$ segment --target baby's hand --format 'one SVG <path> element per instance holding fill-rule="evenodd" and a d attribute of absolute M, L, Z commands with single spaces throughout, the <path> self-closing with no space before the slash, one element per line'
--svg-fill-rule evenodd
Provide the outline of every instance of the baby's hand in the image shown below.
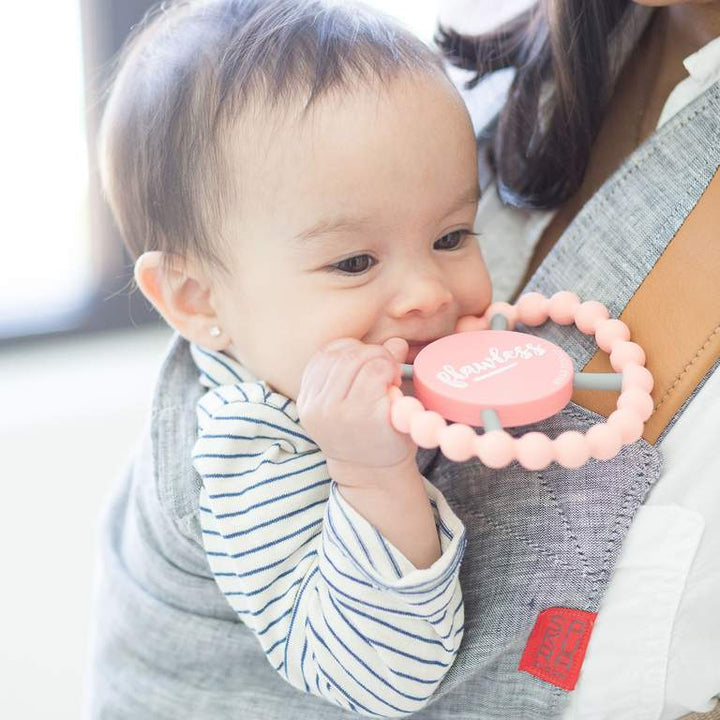
<path fill-rule="evenodd" d="M 394 466 L 415 455 L 416 447 L 408 435 L 398 433 L 390 423 L 388 388 L 392 385 L 401 385 L 401 370 L 399 364 L 405 359 L 408 349 L 407 342 L 398 338 L 389 339 L 384 345 L 369 345 L 355 339 L 343 338 L 330 343 L 312 357 L 304 372 L 297 401 L 300 422 L 330 461 L 361 467 L 377 468 Z"/>

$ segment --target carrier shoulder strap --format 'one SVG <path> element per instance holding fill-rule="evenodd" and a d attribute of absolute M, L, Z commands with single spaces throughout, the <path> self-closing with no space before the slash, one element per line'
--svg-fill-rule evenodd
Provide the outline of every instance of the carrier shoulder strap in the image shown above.
<path fill-rule="evenodd" d="M 628 303 L 619 318 L 631 328 L 632 338 L 645 349 L 648 369 L 653 373 L 655 381 L 653 392 L 654 412 L 645 425 L 644 439 L 654 444 L 697 387 L 720 359 L 720 171 L 716 171 L 712 180 L 667 247 Z M 615 409 L 617 393 L 579 390 L 573 394 L 573 402 L 607 417 Z M 607 353 L 598 350 L 583 369 L 587 372 L 612 372 Z"/>

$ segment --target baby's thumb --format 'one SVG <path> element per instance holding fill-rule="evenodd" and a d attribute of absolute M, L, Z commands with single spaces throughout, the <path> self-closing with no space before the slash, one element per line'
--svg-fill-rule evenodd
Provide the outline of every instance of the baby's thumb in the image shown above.
<path fill-rule="evenodd" d="M 383 343 L 383 347 L 390 353 L 395 361 L 399 363 L 404 363 L 409 351 L 409 346 L 406 340 L 398 337 L 391 337 Z"/>
<path fill-rule="evenodd" d="M 406 340 L 398 337 L 392 337 L 384 342 L 383 346 L 390 354 L 397 363 L 395 375 L 392 384 L 396 386 L 400 387 L 402 382 L 402 373 L 400 364 L 404 363 L 409 351 L 409 346 Z"/>

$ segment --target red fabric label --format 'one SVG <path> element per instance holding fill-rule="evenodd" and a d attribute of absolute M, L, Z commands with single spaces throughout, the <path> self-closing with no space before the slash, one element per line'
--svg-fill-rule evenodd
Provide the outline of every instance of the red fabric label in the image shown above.
<path fill-rule="evenodd" d="M 518 669 L 565 690 L 573 690 L 577 682 L 592 630 L 597 614 L 572 608 L 554 607 L 541 611 L 530 635 Z"/>

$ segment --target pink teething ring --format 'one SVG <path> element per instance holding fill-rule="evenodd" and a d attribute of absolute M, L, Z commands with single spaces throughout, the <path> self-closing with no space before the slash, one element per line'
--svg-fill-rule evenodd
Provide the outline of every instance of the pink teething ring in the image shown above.
<path fill-rule="evenodd" d="M 582 302 L 573 292 L 561 291 L 549 298 L 535 292 L 521 296 L 515 305 L 493 303 L 481 318 L 467 316 L 457 321 L 458 332 L 429 344 L 418 353 L 412 369 L 416 398 L 404 397 L 396 387 L 391 390 L 391 421 L 397 431 L 409 433 L 419 447 L 439 447 L 450 460 L 463 461 L 475 456 L 491 468 L 501 468 L 516 460 L 529 470 L 541 470 L 554 461 L 566 468 L 578 468 L 591 458 L 604 461 L 615 456 L 623 446 L 639 439 L 654 407 L 650 394 L 654 378 L 645 367 L 645 354 L 640 346 L 630 340 L 630 331 L 623 321 L 609 318 L 608 310 L 598 301 Z M 510 329 L 517 323 L 535 327 L 549 319 L 560 324 L 574 323 L 585 334 L 594 335 L 599 347 L 610 355 L 611 366 L 623 376 L 616 409 L 605 422 L 591 427 L 585 435 L 575 431 L 564 432 L 554 440 L 539 432 L 528 433 L 516 439 L 500 428 L 490 428 L 481 436 L 472 428 L 484 426 L 483 411 L 491 410 L 502 427 L 526 425 L 554 415 L 567 405 L 572 395 L 574 371 L 571 359 L 561 348 L 541 338 L 512 330 L 488 330 L 493 316 L 503 314 Z"/>

